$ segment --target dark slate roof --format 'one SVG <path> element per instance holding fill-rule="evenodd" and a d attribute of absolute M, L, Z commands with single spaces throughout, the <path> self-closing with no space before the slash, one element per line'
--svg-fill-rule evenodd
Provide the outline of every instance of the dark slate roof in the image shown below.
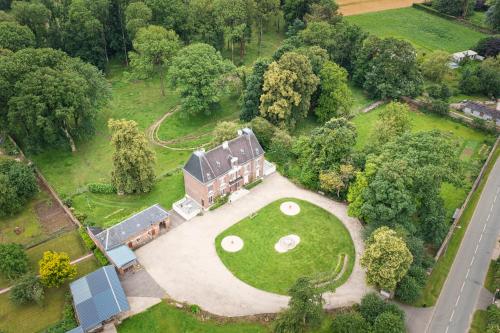
<path fill-rule="evenodd" d="M 70 288 L 73 298 L 74 305 L 77 317 L 83 331 L 87 331 L 99 325 L 103 322 L 120 313 L 130 309 L 126 296 L 113 266 L 109 265 L 101 268 L 71 283 Z"/>
<path fill-rule="evenodd" d="M 486 105 L 480 103 L 469 101 L 468 101 L 464 103 L 464 107 L 467 107 L 474 111 L 481 112 L 490 116 L 494 119 L 500 119 L 500 112 L 495 109 L 494 106 L 490 107 Z"/>
<path fill-rule="evenodd" d="M 103 231 L 105 229 L 103 229 L 99 227 L 88 227 L 88 229 L 93 235 L 97 235 Z"/>
<path fill-rule="evenodd" d="M 118 224 L 104 230 L 95 236 L 103 246 L 106 251 L 122 245 L 130 238 L 140 234 L 149 229 L 151 225 L 158 224 L 170 215 L 165 209 L 158 204 L 156 204 L 134 215 Z"/>
<path fill-rule="evenodd" d="M 195 151 L 185 165 L 184 170 L 203 183 L 207 183 L 231 170 L 231 159 L 236 158 L 239 165 L 243 164 L 264 154 L 264 151 L 258 140 L 252 130 L 248 128 L 244 128 L 236 138 L 225 143 L 207 152 L 201 151 Z"/>

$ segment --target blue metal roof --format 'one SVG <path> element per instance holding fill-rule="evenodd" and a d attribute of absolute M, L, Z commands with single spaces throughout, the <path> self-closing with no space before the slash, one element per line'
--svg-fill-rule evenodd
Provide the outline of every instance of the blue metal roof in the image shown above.
<path fill-rule="evenodd" d="M 108 255 L 116 266 L 118 268 L 124 267 L 126 265 L 136 260 L 137 259 L 134 253 L 128 246 L 124 245 L 118 247 L 108 251 L 107 252 Z"/>
<path fill-rule="evenodd" d="M 77 280 L 70 284 L 70 287 L 75 307 L 76 313 L 83 331 L 87 331 L 97 326 L 106 320 L 117 314 L 130 309 L 126 296 L 113 266 L 109 265 L 101 268 L 88 275 Z"/>

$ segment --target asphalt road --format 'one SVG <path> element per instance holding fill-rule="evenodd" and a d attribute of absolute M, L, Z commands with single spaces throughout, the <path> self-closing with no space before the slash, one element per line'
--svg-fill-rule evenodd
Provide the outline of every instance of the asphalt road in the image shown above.
<path fill-rule="evenodd" d="M 473 216 L 441 293 L 425 333 L 464 333 L 468 332 L 477 301 L 485 278 L 498 235 L 500 231 L 500 159 L 498 159 L 488 178 Z"/>

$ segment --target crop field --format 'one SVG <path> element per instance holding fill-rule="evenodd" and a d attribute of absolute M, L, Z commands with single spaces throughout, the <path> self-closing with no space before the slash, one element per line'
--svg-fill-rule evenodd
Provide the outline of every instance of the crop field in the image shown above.
<path fill-rule="evenodd" d="M 452 53 L 469 49 L 475 45 L 478 41 L 486 35 L 459 24 L 414 8 L 403 8 L 346 17 L 346 19 L 350 22 L 358 25 L 368 32 L 381 37 L 393 37 L 407 40 L 413 44 L 420 52 L 427 52 L 437 50 L 441 50 Z"/>
<path fill-rule="evenodd" d="M 381 11 L 386 10 L 398 8 L 408 7 L 417 2 L 425 2 L 422 0 L 359 0 L 340 0 L 336 2 L 339 4 L 341 13 L 346 16 L 360 14 L 364 13 Z"/>

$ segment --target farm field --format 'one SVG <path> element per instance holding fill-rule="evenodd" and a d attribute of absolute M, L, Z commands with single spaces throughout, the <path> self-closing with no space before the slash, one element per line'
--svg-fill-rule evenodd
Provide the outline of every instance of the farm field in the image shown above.
<path fill-rule="evenodd" d="M 438 115 L 429 114 L 416 111 L 411 111 L 410 116 L 413 132 L 439 130 L 447 134 L 459 145 L 461 152 L 461 158 L 464 162 L 467 168 L 474 174 L 478 171 L 481 166 L 481 158 L 484 156 L 486 149 L 485 145 L 490 146 L 494 140 L 494 136 L 490 136 L 447 118 L 436 116 Z M 361 114 L 355 117 L 353 121 L 358 131 L 358 136 L 356 148 L 360 149 L 368 143 L 371 131 L 378 118 L 379 113 L 383 110 L 384 105 L 368 113 Z M 460 206 L 465 198 L 473 180 L 471 180 L 459 189 L 449 184 L 444 184 L 442 190 L 442 194 L 448 214 L 451 217 L 456 207 Z"/>
<path fill-rule="evenodd" d="M 410 42 L 420 51 L 425 53 L 430 51 L 441 50 L 451 53 L 469 49 L 475 45 L 478 41 L 486 35 L 459 24 L 414 8 L 404 8 L 346 17 L 346 19 L 350 22 L 358 25 L 368 32 L 381 37 L 392 37 L 404 39 Z"/>
<path fill-rule="evenodd" d="M 398 8 L 409 7 L 414 3 L 425 2 L 422 0 L 359 0 L 341 0 L 337 1 L 339 5 L 341 13 L 346 16 L 360 14 L 364 13 L 381 11 L 386 10 Z"/>
<path fill-rule="evenodd" d="M 14 305 L 9 298 L 9 293 L 0 295 L 0 331 L 7 333 L 22 332 L 39 332 L 61 320 L 65 302 L 66 295 L 69 291 L 68 283 L 58 288 L 45 289 L 45 296 L 44 303 L 41 307 L 35 304 L 19 306 Z M 77 275 L 76 279 L 93 271 L 99 267 L 94 258 L 90 258 L 77 264 Z"/>
<path fill-rule="evenodd" d="M 215 240 L 217 252 L 223 263 L 239 279 L 259 289 L 286 295 L 288 290 L 299 277 L 308 276 L 315 278 L 323 274 L 329 275 L 342 272 L 343 257 L 347 255 L 347 262 L 343 274 L 338 276 L 333 287 L 337 287 L 345 282 L 352 272 L 355 256 L 354 245 L 347 229 L 337 218 L 321 208 L 311 203 L 293 198 L 277 200 L 258 211 L 255 216 L 244 219 L 223 232 Z M 293 233 L 301 238 L 298 247 L 286 253 L 279 253 L 273 248 L 280 238 Z M 221 240 L 228 235 L 235 235 L 243 239 L 245 245 L 241 251 L 234 253 L 227 252 L 221 248 Z M 300 213 L 294 216 L 287 216 L 280 209 L 280 204 L 288 201 L 296 202 L 300 207 Z"/>

